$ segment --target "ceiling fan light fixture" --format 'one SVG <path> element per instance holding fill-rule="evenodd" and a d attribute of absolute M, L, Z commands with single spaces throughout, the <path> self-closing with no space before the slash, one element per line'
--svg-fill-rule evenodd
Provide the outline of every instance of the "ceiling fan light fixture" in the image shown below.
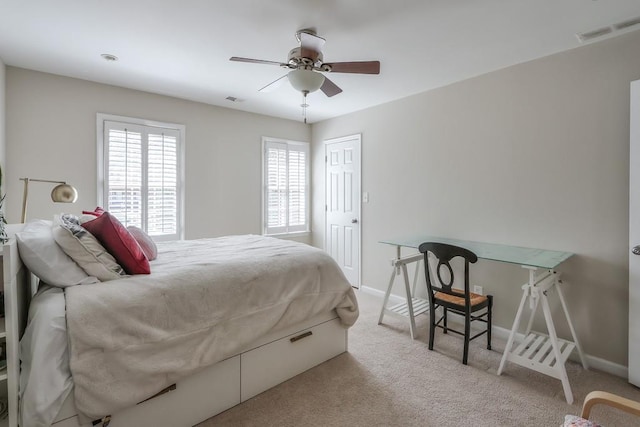
<path fill-rule="evenodd" d="M 317 91 L 323 84 L 326 76 L 311 70 L 297 69 L 299 70 L 293 70 L 288 73 L 289 80 L 293 88 L 301 92 L 311 93 Z"/>

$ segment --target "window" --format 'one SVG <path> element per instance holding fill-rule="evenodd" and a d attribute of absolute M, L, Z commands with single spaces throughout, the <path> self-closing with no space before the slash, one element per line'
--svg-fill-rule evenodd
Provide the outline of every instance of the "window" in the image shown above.
<path fill-rule="evenodd" d="M 182 161 L 182 150 L 184 142 L 184 126 L 108 115 L 98 114 L 98 204 L 106 209 L 126 226 L 136 226 L 144 230 L 156 240 L 173 240 L 183 238 L 182 214 L 183 198 Z"/>
<path fill-rule="evenodd" d="M 309 143 L 282 140 L 270 138 L 263 138 L 263 219 L 264 227 L 263 231 L 265 235 L 286 234 L 309 231 Z"/>

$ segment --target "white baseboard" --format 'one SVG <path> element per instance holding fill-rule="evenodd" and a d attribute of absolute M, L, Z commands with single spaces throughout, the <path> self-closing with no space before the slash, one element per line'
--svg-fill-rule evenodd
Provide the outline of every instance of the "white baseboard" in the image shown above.
<path fill-rule="evenodd" d="M 385 293 L 385 292 L 377 289 L 365 286 L 361 286 L 360 291 L 368 294 L 376 296 L 383 300 Z M 392 294 L 391 293 L 389 301 L 393 303 L 401 303 L 405 301 L 405 298 Z"/>
<path fill-rule="evenodd" d="M 628 378 L 628 367 L 623 365 L 619 364 L 594 356 L 586 354 L 587 363 L 591 369 L 592 368 L 626 379 Z M 492 335 L 507 342 L 511 330 L 497 326 L 492 326 Z M 365 286 L 361 286 L 360 291 L 380 298 L 380 299 L 384 298 L 384 291 Z M 405 301 L 405 298 L 391 293 L 389 301 L 393 303 L 401 303 Z M 570 358 L 573 361 L 580 363 L 579 355 L 574 351 Z M 524 338 L 524 334 L 518 333 L 516 336 L 516 341 L 522 341 Z M 455 317 L 450 320 L 456 322 Z"/>
<path fill-rule="evenodd" d="M 587 362 L 590 368 L 593 368 L 619 377 L 624 379 L 628 379 L 628 367 L 623 365 L 612 362 L 595 356 L 586 355 Z"/>

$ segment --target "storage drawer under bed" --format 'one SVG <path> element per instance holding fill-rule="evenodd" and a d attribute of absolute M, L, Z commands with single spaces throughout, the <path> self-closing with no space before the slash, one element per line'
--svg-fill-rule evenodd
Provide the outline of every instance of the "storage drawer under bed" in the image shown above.
<path fill-rule="evenodd" d="M 347 347 L 347 331 L 341 325 L 339 319 L 334 319 L 295 333 L 241 354 L 241 402 L 246 400 L 323 362 L 346 351 Z"/>

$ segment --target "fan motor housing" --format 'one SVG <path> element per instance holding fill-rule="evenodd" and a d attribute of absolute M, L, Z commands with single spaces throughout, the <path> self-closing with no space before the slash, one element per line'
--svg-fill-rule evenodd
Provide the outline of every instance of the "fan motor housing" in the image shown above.
<path fill-rule="evenodd" d="M 317 64 L 321 64 L 323 59 L 322 53 L 309 50 L 306 51 L 306 56 L 302 56 L 302 50 L 299 46 L 290 50 L 288 56 L 288 62 L 293 65 L 304 65 L 313 66 Z M 311 52 L 312 56 L 309 55 Z"/>

